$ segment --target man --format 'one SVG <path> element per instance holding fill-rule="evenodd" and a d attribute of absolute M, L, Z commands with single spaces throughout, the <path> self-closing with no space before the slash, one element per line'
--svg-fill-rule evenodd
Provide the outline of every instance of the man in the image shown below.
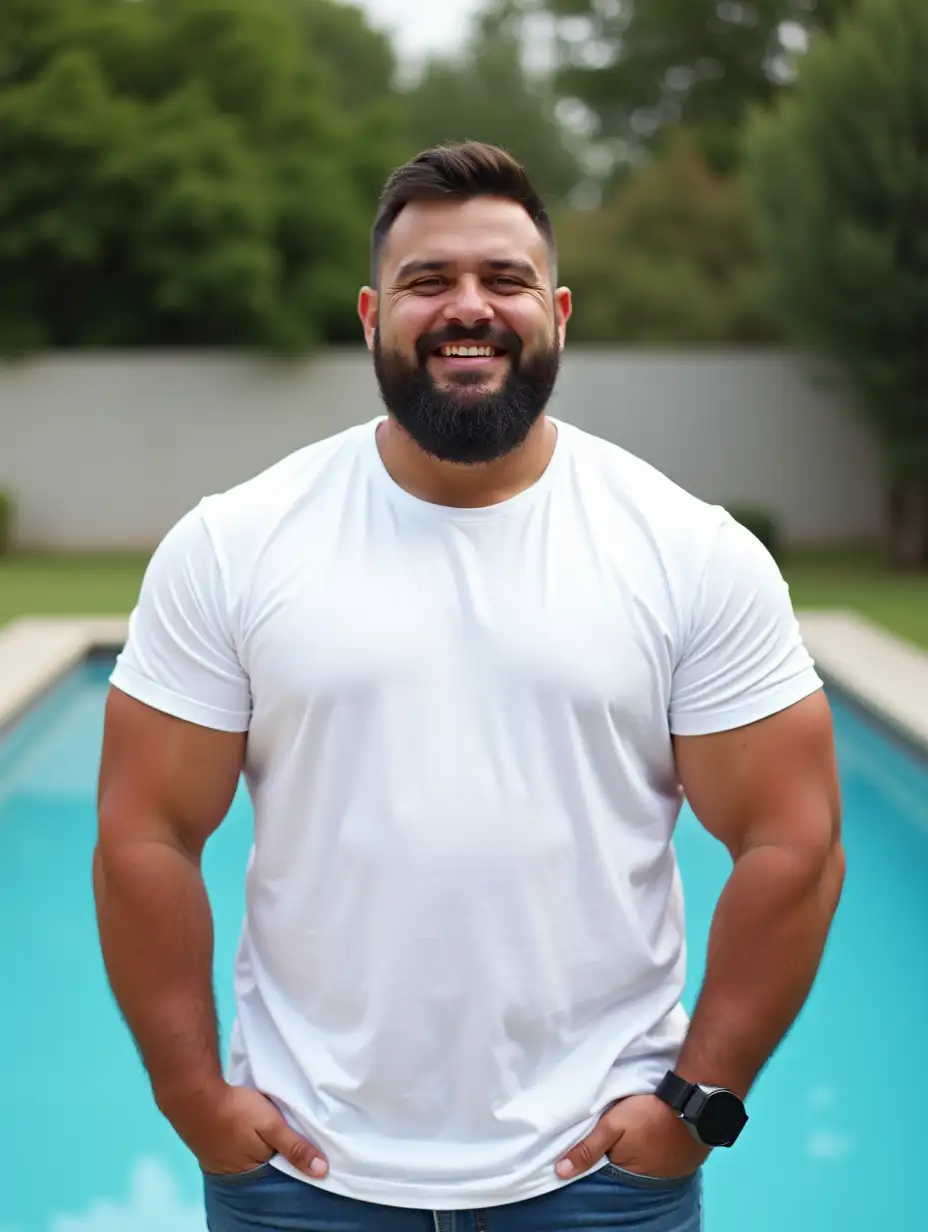
<path fill-rule="evenodd" d="M 839 795 L 828 706 L 773 560 L 748 532 L 626 452 L 547 414 L 572 304 L 557 282 L 552 224 L 520 167 L 500 150 L 473 143 L 427 151 L 390 178 L 373 228 L 373 285 L 360 293 L 360 314 L 388 415 L 299 451 L 245 484 L 206 499 L 169 532 L 152 559 L 108 699 L 94 874 L 103 951 L 114 992 L 146 1064 L 156 1102 L 202 1166 L 211 1230 L 519 1232 L 600 1228 L 693 1232 L 701 1226 L 701 1168 L 711 1148 L 731 1145 L 745 1124 L 744 1098 L 809 994 L 841 890 Z M 225 816 L 243 771 L 254 803 L 255 843 L 247 875 L 247 913 L 234 977 L 238 1011 L 226 1070 L 221 1067 L 211 983 L 212 921 L 199 863 L 204 845 Z M 690 1023 L 680 1005 L 686 952 L 680 882 L 671 839 L 683 797 L 734 859 L 712 926 L 705 980 Z"/>

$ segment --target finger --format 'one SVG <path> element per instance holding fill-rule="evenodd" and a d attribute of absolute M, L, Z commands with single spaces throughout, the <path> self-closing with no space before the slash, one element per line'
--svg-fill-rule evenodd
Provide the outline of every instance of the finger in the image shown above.
<path fill-rule="evenodd" d="M 282 1116 L 274 1110 L 257 1128 L 257 1132 L 267 1145 L 288 1160 L 294 1167 L 317 1179 L 326 1175 L 328 1171 L 328 1164 L 319 1151 L 306 1139 L 294 1131 Z"/>
<path fill-rule="evenodd" d="M 556 1164 L 556 1172 L 560 1177 L 565 1179 L 588 1171 L 611 1150 L 622 1137 L 624 1130 L 609 1124 L 608 1118 L 603 1116 L 588 1136 L 579 1143 L 563 1158 Z"/>

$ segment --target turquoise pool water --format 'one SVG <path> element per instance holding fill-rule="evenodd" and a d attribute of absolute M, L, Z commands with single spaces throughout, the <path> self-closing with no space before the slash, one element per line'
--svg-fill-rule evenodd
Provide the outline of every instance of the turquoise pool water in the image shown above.
<path fill-rule="evenodd" d="M 97 947 L 90 880 L 97 768 L 108 663 L 91 663 L 75 673 L 0 741 L 0 1067 L 0 1160 L 0 1232 L 204 1232 L 197 1167 L 153 1106 L 141 1065 L 108 991 Z M 736 1149 L 709 1162 L 706 1179 L 707 1232 L 923 1232 L 928 1226 L 923 1187 L 927 1141 L 923 1109 L 924 1033 L 928 1020 L 928 769 L 888 740 L 864 719 L 835 700 L 849 865 L 846 891 L 817 985 L 806 1009 L 752 1096 L 748 1131 Z M 227 822 L 207 847 L 206 874 L 217 923 L 216 978 L 224 1029 L 232 1023 L 231 970 L 243 905 L 242 878 L 250 841 L 250 807 L 240 793 Z M 711 911 L 727 873 L 727 857 L 687 812 L 681 819 L 677 843 L 687 894 L 691 947 L 688 1005 L 699 985 Z"/>

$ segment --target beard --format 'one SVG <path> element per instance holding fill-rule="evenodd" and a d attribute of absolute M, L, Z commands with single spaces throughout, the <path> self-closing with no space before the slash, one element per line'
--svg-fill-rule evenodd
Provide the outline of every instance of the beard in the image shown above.
<path fill-rule="evenodd" d="M 499 460 L 521 446 L 544 410 L 552 394 L 560 366 L 560 349 L 556 339 L 526 357 L 518 335 L 484 328 L 476 330 L 451 327 L 418 340 L 415 361 L 396 350 L 383 350 L 378 329 L 375 335 L 373 352 L 375 373 L 384 405 L 393 417 L 425 453 L 441 461 L 469 465 L 483 464 Z M 462 372 L 452 377 L 447 388 L 438 388 L 427 369 L 428 359 L 439 346 L 467 340 L 505 350 L 510 368 L 504 383 L 495 390 L 487 388 L 485 377 L 478 372 Z"/>

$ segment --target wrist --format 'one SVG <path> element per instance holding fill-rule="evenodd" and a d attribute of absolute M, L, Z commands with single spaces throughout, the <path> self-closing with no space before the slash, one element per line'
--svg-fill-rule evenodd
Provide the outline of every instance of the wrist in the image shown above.
<path fill-rule="evenodd" d="M 221 1072 L 203 1073 L 181 1077 L 175 1075 L 168 1081 L 152 1082 L 152 1090 L 157 1107 L 166 1118 L 173 1123 L 176 1117 L 183 1114 L 192 1107 L 215 1106 L 224 1098 L 229 1088 Z"/>
<path fill-rule="evenodd" d="M 754 1081 L 753 1076 L 748 1078 L 743 1071 L 738 1071 L 732 1066 L 724 1066 L 724 1073 L 718 1066 L 702 1065 L 697 1060 L 689 1061 L 682 1055 L 671 1071 L 689 1083 L 706 1087 L 723 1088 L 734 1092 L 742 1101 L 746 1100 Z"/>
<path fill-rule="evenodd" d="M 690 1081 L 678 1072 L 672 1070 L 667 1072 L 655 1091 L 656 1097 L 664 1103 L 672 1114 L 681 1120 L 694 1139 L 706 1148 L 732 1147 L 749 1119 L 743 1101 L 738 1093 L 726 1086 Z"/>

